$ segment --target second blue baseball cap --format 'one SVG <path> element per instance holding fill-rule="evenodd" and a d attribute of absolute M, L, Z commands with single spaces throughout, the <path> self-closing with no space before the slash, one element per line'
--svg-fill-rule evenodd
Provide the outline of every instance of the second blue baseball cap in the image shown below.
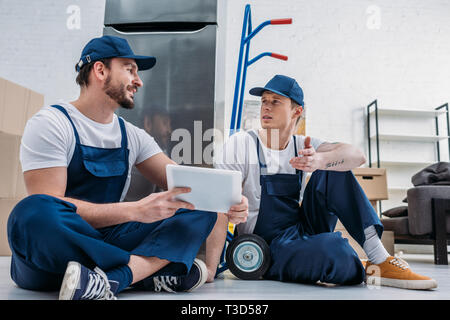
<path fill-rule="evenodd" d="M 128 43 L 127 40 L 119 37 L 106 35 L 101 37 L 90 40 L 86 45 L 83 50 L 79 61 L 76 65 L 76 70 L 78 73 L 83 65 L 103 59 L 118 57 L 134 59 L 135 60 L 139 70 L 146 70 L 152 68 L 156 62 L 156 58 L 151 56 L 147 56 L 135 55 Z"/>
<path fill-rule="evenodd" d="M 252 95 L 257 96 L 262 96 L 264 91 L 270 91 L 275 93 L 289 98 L 293 100 L 300 105 L 304 107 L 304 103 L 303 99 L 304 97 L 302 88 L 299 86 L 295 79 L 282 75 L 276 75 L 263 87 L 257 87 L 253 88 L 248 92 Z"/>

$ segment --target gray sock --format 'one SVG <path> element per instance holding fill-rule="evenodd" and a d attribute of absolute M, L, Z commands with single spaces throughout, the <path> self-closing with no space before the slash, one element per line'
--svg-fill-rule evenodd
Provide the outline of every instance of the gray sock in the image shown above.
<path fill-rule="evenodd" d="M 384 247 L 378 235 L 374 226 L 373 225 L 368 227 L 364 231 L 366 239 L 363 245 L 363 248 L 370 262 L 375 264 L 379 264 L 385 261 L 390 255 Z"/>

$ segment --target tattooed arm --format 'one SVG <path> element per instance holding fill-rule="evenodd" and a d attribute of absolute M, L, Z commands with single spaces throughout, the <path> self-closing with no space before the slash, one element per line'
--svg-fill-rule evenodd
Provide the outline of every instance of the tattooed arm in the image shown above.
<path fill-rule="evenodd" d="M 366 160 L 364 155 L 361 150 L 349 144 L 343 143 L 323 143 L 315 150 L 310 143 L 310 137 L 305 138 L 305 148 L 297 153 L 299 156 L 291 159 L 290 163 L 294 168 L 308 172 L 312 172 L 318 169 L 322 170 L 341 171 L 346 171 L 351 170 L 365 163 Z"/>

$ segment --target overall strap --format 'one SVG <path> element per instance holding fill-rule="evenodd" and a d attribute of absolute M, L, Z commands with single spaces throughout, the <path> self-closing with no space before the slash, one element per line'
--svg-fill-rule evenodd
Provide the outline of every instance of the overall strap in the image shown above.
<path fill-rule="evenodd" d="M 124 120 L 120 117 L 118 116 L 119 123 L 121 131 L 122 138 L 121 141 L 121 147 L 123 148 L 127 148 L 128 146 L 127 134 L 126 132 Z"/>
<path fill-rule="evenodd" d="M 260 170 L 260 175 L 263 174 L 267 175 L 267 167 L 264 155 L 264 153 L 260 144 L 259 137 L 258 139 L 258 135 L 255 130 L 251 130 L 247 132 L 255 141 L 255 143 L 257 147 L 257 153 Z"/>
<path fill-rule="evenodd" d="M 296 137 L 297 136 L 293 135 L 294 143 L 294 148 L 295 150 L 294 157 L 297 157 L 298 156 L 297 147 L 296 141 Z M 299 174 L 300 171 L 297 169 L 296 170 L 296 174 Z"/>
<path fill-rule="evenodd" d="M 70 117 L 66 109 L 59 105 L 51 105 L 51 107 L 53 107 L 59 110 L 67 117 L 73 128 L 77 144 L 80 144 L 80 141 L 78 133 L 75 127 L 73 122 Z"/>

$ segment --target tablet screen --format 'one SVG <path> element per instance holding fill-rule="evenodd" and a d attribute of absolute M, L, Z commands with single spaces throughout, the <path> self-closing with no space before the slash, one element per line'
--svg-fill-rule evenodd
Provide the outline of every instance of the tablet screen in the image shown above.
<path fill-rule="evenodd" d="M 191 187 L 191 192 L 178 195 L 176 199 L 182 200 L 191 203 L 195 206 L 195 210 L 199 210 L 217 212 L 228 212 L 232 205 L 240 203 L 242 196 L 242 177 L 240 171 L 227 170 L 208 168 L 179 165 L 167 165 L 166 169 L 168 189 L 176 187 Z"/>

